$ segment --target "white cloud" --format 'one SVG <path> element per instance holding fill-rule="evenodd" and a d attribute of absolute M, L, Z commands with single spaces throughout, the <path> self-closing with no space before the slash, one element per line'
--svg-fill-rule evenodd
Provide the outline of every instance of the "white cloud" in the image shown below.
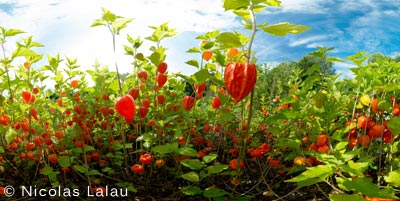
<path fill-rule="evenodd" d="M 311 43 L 312 42 L 320 41 L 329 37 L 326 35 L 314 35 L 316 36 L 304 37 L 306 38 L 296 39 L 296 40 L 289 43 L 290 48 L 291 47 L 294 47 L 302 45 Z"/>
<path fill-rule="evenodd" d="M 131 59 L 124 55 L 122 43 L 126 44 L 126 33 L 134 37 L 141 36 L 142 39 L 151 34 L 152 30 L 147 26 L 157 26 L 168 21 L 170 27 L 177 27 L 178 34 L 187 31 L 201 33 L 218 29 L 227 29 L 239 24 L 233 14 L 229 12 L 224 12 L 220 1 L 210 0 L 181 0 L 155 1 L 137 0 L 133 1 L 115 0 L 88 0 L 82 1 L 72 0 L 68 1 L 56 0 L 43 0 L 39 1 L 19 0 L 12 1 L 8 0 L 1 3 L 13 3 L 12 15 L 0 11 L 0 17 L 2 21 L 2 26 L 24 30 L 36 40 L 45 45 L 44 53 L 53 55 L 58 53 L 73 58 L 78 58 L 78 62 L 84 70 L 90 67 L 97 57 L 103 65 L 107 65 L 114 71 L 110 32 L 104 27 L 89 28 L 92 22 L 101 17 L 101 6 L 118 15 L 128 18 L 135 18 L 117 39 L 118 62 L 122 72 L 131 72 Z M 177 63 L 171 65 L 170 71 L 179 71 L 178 66 L 184 63 L 185 52 L 177 53 L 176 47 L 173 45 L 168 47 L 168 53 L 172 52 L 177 56 L 172 60 Z M 140 50 L 146 53 L 149 45 L 145 46 Z M 179 43 L 179 39 L 168 39 Z M 145 40 L 145 43 L 154 45 L 150 42 Z"/>
<path fill-rule="evenodd" d="M 282 10 L 283 12 L 302 13 L 306 13 L 311 14 L 311 13 L 315 14 L 320 13 L 325 13 L 329 10 L 328 9 L 324 4 L 330 3 L 334 1 L 330 0 L 286 0 L 281 2 L 283 7 Z"/>

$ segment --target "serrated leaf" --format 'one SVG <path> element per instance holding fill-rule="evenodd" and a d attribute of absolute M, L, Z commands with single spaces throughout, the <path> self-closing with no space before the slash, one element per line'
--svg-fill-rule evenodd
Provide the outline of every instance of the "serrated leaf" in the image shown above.
<path fill-rule="evenodd" d="M 222 32 L 224 33 L 220 33 L 216 38 L 216 41 L 220 44 L 222 48 L 237 48 L 242 46 L 241 42 L 239 37 L 233 33 L 229 32 Z"/>
<path fill-rule="evenodd" d="M 301 174 L 291 179 L 285 181 L 288 182 L 295 182 L 297 183 L 299 187 L 309 186 L 317 183 L 323 181 L 327 177 L 334 173 L 336 171 L 335 168 L 334 169 L 332 165 L 318 165 L 320 166 L 311 167 L 307 168 L 307 170 Z"/>
<path fill-rule="evenodd" d="M 205 164 L 203 163 L 198 159 L 184 159 L 183 161 L 182 159 L 180 163 L 184 166 L 189 168 L 193 170 L 198 170 L 203 168 L 204 166 L 205 168 Z"/>
<path fill-rule="evenodd" d="M 184 195 L 189 195 L 193 196 L 194 195 L 198 195 L 203 193 L 203 189 L 202 191 L 198 186 L 190 186 L 182 188 L 182 193 L 186 194 Z"/>
<path fill-rule="evenodd" d="M 58 164 L 62 167 L 69 167 L 71 164 L 72 158 L 68 156 L 60 156 L 58 159 Z"/>
<path fill-rule="evenodd" d="M 384 176 L 385 181 L 391 185 L 395 187 L 400 187 L 400 170 L 395 170 L 397 171 L 388 172 L 390 173 L 386 176 Z"/>
<path fill-rule="evenodd" d="M 182 177 L 182 178 L 190 182 L 197 183 L 195 182 L 199 182 L 199 175 L 195 172 L 189 172 L 180 176 Z"/>
<path fill-rule="evenodd" d="M 286 22 L 281 22 L 283 23 L 280 23 L 268 26 L 263 28 L 263 30 L 267 33 L 277 36 L 284 36 L 288 34 L 298 34 L 302 32 L 310 29 L 310 27 L 302 25 L 297 25 Z"/>

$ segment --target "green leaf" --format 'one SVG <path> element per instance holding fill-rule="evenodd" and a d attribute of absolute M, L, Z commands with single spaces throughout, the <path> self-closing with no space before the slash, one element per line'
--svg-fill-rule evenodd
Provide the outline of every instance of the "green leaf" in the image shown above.
<path fill-rule="evenodd" d="M 17 135 L 17 133 L 13 128 L 9 127 L 5 135 L 6 140 L 9 145 L 12 141 Z"/>
<path fill-rule="evenodd" d="M 214 198 L 221 197 L 228 194 L 229 193 L 221 189 L 214 187 L 209 187 L 204 190 L 203 196 L 209 198 Z"/>
<path fill-rule="evenodd" d="M 201 51 L 196 47 L 194 47 L 188 50 L 187 49 L 187 53 L 200 53 Z"/>
<path fill-rule="evenodd" d="M 368 167 L 369 163 L 367 162 L 359 162 L 355 163 L 354 161 L 350 160 L 346 165 L 342 167 L 343 172 L 349 173 L 352 176 L 363 176 L 364 174 L 364 170 L 365 172 Z"/>
<path fill-rule="evenodd" d="M 161 55 L 157 52 L 153 52 L 150 56 L 149 58 L 151 62 L 155 65 L 158 65 L 160 63 L 160 59 Z"/>
<path fill-rule="evenodd" d="M 88 175 L 92 176 L 95 175 L 102 175 L 98 170 L 92 169 L 88 172 Z"/>
<path fill-rule="evenodd" d="M 392 117 L 389 121 L 387 125 L 388 125 L 390 131 L 394 136 L 398 136 L 400 133 L 400 117 Z"/>
<path fill-rule="evenodd" d="M 219 121 L 224 124 L 224 123 L 232 121 L 234 118 L 235 120 L 235 117 L 232 113 L 228 112 L 223 112 L 219 119 L 216 119 Z"/>
<path fill-rule="evenodd" d="M 191 60 L 184 62 L 189 65 L 193 66 L 197 68 L 199 68 L 199 64 L 197 60 Z"/>
<path fill-rule="evenodd" d="M 79 165 L 75 165 L 73 166 L 74 168 L 75 169 L 80 172 L 82 173 L 86 173 L 86 168 L 83 166 Z"/>
<path fill-rule="evenodd" d="M 228 169 L 229 167 L 228 165 L 219 164 L 212 166 L 208 166 L 206 169 L 208 174 L 217 174 L 222 172 L 223 171 Z"/>
<path fill-rule="evenodd" d="M 119 142 L 115 142 L 112 144 L 112 148 L 116 151 L 118 151 L 122 149 L 123 147 Z"/>
<path fill-rule="evenodd" d="M 92 146 L 88 145 L 84 147 L 84 151 L 86 152 L 90 151 L 94 151 L 96 149 Z"/>
<path fill-rule="evenodd" d="M 329 197 L 331 201 L 365 201 L 365 200 L 361 195 L 355 194 L 329 194 Z"/>
<path fill-rule="evenodd" d="M 193 172 L 189 172 L 185 174 L 181 175 L 182 178 L 190 182 L 196 183 L 194 182 L 199 182 L 199 175 L 195 172 L 191 171 Z"/>
<path fill-rule="evenodd" d="M 71 164 L 72 158 L 68 156 L 61 156 L 58 158 L 58 162 L 61 167 L 69 167 Z"/>
<path fill-rule="evenodd" d="M 360 177 L 356 178 L 358 179 L 344 179 L 344 180 L 340 182 L 340 186 L 345 190 L 351 191 L 352 190 L 359 192 L 370 197 L 375 197 L 393 199 L 398 199 L 395 195 L 395 191 L 393 189 L 389 188 L 383 189 L 379 189 L 377 185 L 373 183 L 372 182 L 372 178 Z"/>
<path fill-rule="evenodd" d="M 177 148 L 178 150 L 178 143 L 176 142 L 172 143 L 170 143 L 163 145 L 159 145 L 152 148 L 152 151 L 155 153 L 160 153 L 161 155 L 168 154 L 174 152 Z"/>
<path fill-rule="evenodd" d="M 130 18 L 126 18 L 128 19 L 124 19 L 118 20 L 112 23 L 112 27 L 113 27 L 115 33 L 118 34 L 120 33 L 118 32 L 124 28 L 126 28 L 128 23 L 129 23 L 134 19 Z"/>
<path fill-rule="evenodd" d="M 288 182 L 297 182 L 298 186 L 300 187 L 309 186 L 318 183 L 322 181 L 327 177 L 333 174 L 336 170 L 332 165 L 318 165 L 320 166 L 308 167 L 306 171 L 299 175 L 291 179 L 285 181 Z"/>
<path fill-rule="evenodd" d="M 20 34 L 25 33 L 24 31 L 16 29 L 8 29 L 5 33 L 5 35 L 6 37 L 13 36 Z"/>
<path fill-rule="evenodd" d="M 384 176 L 385 181 L 391 185 L 395 187 L 400 187 L 400 171 L 398 168 L 396 171 L 388 172 L 390 173 L 386 176 Z"/>
<path fill-rule="evenodd" d="M 18 47 L 12 54 L 12 56 L 13 58 L 21 56 L 28 57 L 32 56 L 33 57 L 39 55 L 32 50 L 28 48 L 24 47 Z"/>
<path fill-rule="evenodd" d="M 284 36 L 288 34 L 298 34 L 306 30 L 309 30 L 310 28 L 308 26 L 291 24 L 287 22 L 284 22 L 280 23 L 268 26 L 263 28 L 263 30 L 267 33 L 277 36 Z"/>
<path fill-rule="evenodd" d="M 318 108 L 321 108 L 324 104 L 327 99 L 327 95 L 321 92 L 318 92 L 313 98 L 315 106 Z"/>
<path fill-rule="evenodd" d="M 384 100 L 382 100 L 378 102 L 377 106 L 378 110 L 386 111 L 390 111 L 391 107 L 391 105 L 388 101 Z"/>
<path fill-rule="evenodd" d="M 238 36 L 233 33 L 229 32 L 222 32 L 224 33 L 220 33 L 216 38 L 216 41 L 220 44 L 222 48 L 234 48 L 241 47 L 242 45 Z"/>
<path fill-rule="evenodd" d="M 106 24 L 102 19 L 98 19 L 96 20 L 92 23 L 90 27 L 103 26 L 107 25 Z"/>
<path fill-rule="evenodd" d="M 203 193 L 203 189 L 202 191 L 198 186 L 190 186 L 182 188 L 182 193 L 186 194 L 184 195 L 189 195 L 193 196 L 194 195 L 198 195 Z"/>
<path fill-rule="evenodd" d="M 207 69 L 203 69 L 197 72 L 192 75 L 193 80 L 197 83 L 204 83 L 210 76 L 210 75 Z"/>
<path fill-rule="evenodd" d="M 240 8 L 245 8 L 249 5 L 249 1 L 247 0 L 239 0 L 241 1 L 235 0 L 224 0 L 223 2 L 223 6 L 225 10 L 225 11 L 230 10 L 232 10 Z"/>
<path fill-rule="evenodd" d="M 215 160 L 218 156 L 219 155 L 214 154 L 210 154 L 205 156 L 201 159 L 206 163 L 209 163 Z"/>
<path fill-rule="evenodd" d="M 180 162 L 182 165 L 187 167 L 193 170 L 198 170 L 203 168 L 204 166 L 205 168 L 205 164 L 203 163 L 198 159 L 185 159 Z"/>
<path fill-rule="evenodd" d="M 188 147 L 182 147 L 184 148 L 180 148 L 178 152 L 178 154 L 182 155 L 187 156 L 197 157 L 197 151 L 195 149 Z"/>
<path fill-rule="evenodd" d="M 43 166 L 42 173 L 42 174 L 48 176 L 46 175 L 50 175 L 53 171 L 53 168 L 50 166 L 45 166 L 44 168 Z"/>
<path fill-rule="evenodd" d="M 5 150 L 3 146 L 0 146 L 0 154 L 2 154 L 6 151 Z"/>

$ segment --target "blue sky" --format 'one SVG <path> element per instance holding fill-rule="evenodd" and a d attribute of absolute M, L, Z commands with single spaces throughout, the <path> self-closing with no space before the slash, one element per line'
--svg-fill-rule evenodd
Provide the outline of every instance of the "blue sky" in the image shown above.
<path fill-rule="evenodd" d="M 165 40 L 162 45 L 167 47 L 169 70 L 175 72 L 179 71 L 185 74 L 191 74 L 197 70 L 193 67 L 186 65 L 185 61 L 192 59 L 194 55 L 187 54 L 186 50 L 199 44 L 195 37 L 208 31 L 219 29 L 226 31 L 241 30 L 240 19 L 230 12 L 224 12 L 220 0 L 137 0 L 133 1 L 121 0 L 87 0 L 83 1 L 73 0 L 43 0 L 39 1 L 21 0 L 0 0 L 0 26 L 21 29 L 28 32 L 22 36 L 33 35 L 35 40 L 45 45 L 39 52 L 54 55 L 58 53 L 62 56 L 77 58 L 83 69 L 89 69 L 97 58 L 102 64 L 111 66 L 113 60 L 110 35 L 105 28 L 89 28 L 91 22 L 101 16 L 101 7 L 105 7 L 118 15 L 134 19 L 127 29 L 123 31 L 118 39 L 118 60 L 123 72 L 129 72 L 133 69 L 130 64 L 131 59 L 123 54 L 122 44 L 126 44 L 125 38 L 128 33 L 134 37 L 140 36 L 144 38 L 152 32 L 147 26 L 154 26 L 169 21 L 171 27 L 177 27 L 178 35 L 173 38 Z M 369 53 L 381 52 L 386 55 L 393 56 L 400 54 L 400 0 L 282 0 L 283 8 L 270 8 L 258 14 L 257 21 L 271 23 L 288 22 L 310 26 L 311 29 L 298 35 L 289 35 L 285 37 L 277 37 L 268 35 L 262 32 L 257 33 L 254 47 L 259 63 L 267 63 L 274 65 L 283 61 L 296 61 L 304 55 L 316 50 L 316 46 L 332 47 L 336 48 L 330 55 L 344 59 L 358 51 L 365 51 Z M 335 64 L 336 71 L 347 76 L 351 75 L 347 69 L 353 66 L 348 62 Z M 146 54 L 151 43 L 147 41 L 141 50 Z M 14 41 L 10 41 L 6 47 L 11 52 Z"/>

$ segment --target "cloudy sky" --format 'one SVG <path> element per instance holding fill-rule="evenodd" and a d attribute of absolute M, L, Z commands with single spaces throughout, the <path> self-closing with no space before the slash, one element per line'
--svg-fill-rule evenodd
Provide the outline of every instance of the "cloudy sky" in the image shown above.
<path fill-rule="evenodd" d="M 101 18 L 101 6 L 106 8 L 118 15 L 134 19 L 117 39 L 119 44 L 126 44 L 126 34 L 143 38 L 149 35 L 153 31 L 147 26 L 156 26 L 168 21 L 171 27 L 177 27 L 178 35 L 165 41 L 161 44 L 168 48 L 166 60 L 169 64 L 169 70 L 189 74 L 195 72 L 195 68 L 187 65 L 183 62 L 193 58 L 193 55 L 186 54 L 186 50 L 200 43 L 195 37 L 206 32 L 218 29 L 226 31 L 241 30 L 240 19 L 230 12 L 224 12 L 220 0 L 86 0 L 82 1 L 74 0 L 0 0 L 0 27 L 23 29 L 26 33 L 18 38 L 33 35 L 34 40 L 42 43 L 46 47 L 38 49 L 38 52 L 53 55 L 58 53 L 62 56 L 77 58 L 83 69 L 89 69 L 97 58 L 102 64 L 112 66 L 112 43 L 108 30 L 103 27 L 89 28 L 94 19 Z M 258 22 L 276 23 L 285 21 L 310 26 L 311 29 L 299 35 L 291 35 L 284 37 L 270 36 L 261 32 L 257 33 L 254 47 L 259 63 L 266 63 L 274 64 L 284 61 L 296 61 L 304 55 L 316 50 L 316 46 L 335 47 L 331 55 L 344 59 L 358 51 L 365 51 L 369 53 L 381 52 L 386 55 L 394 56 L 400 54 L 400 0 L 282 0 L 283 8 L 270 8 L 257 15 Z M 118 60 L 123 72 L 128 72 L 132 70 L 129 57 L 124 55 L 122 45 L 117 45 Z M 352 66 L 349 62 L 334 64 L 337 72 L 348 75 L 348 68 Z M 146 53 L 151 42 L 145 41 L 147 45 L 142 47 L 141 51 Z M 5 46 L 10 52 L 13 47 L 13 40 Z"/>

